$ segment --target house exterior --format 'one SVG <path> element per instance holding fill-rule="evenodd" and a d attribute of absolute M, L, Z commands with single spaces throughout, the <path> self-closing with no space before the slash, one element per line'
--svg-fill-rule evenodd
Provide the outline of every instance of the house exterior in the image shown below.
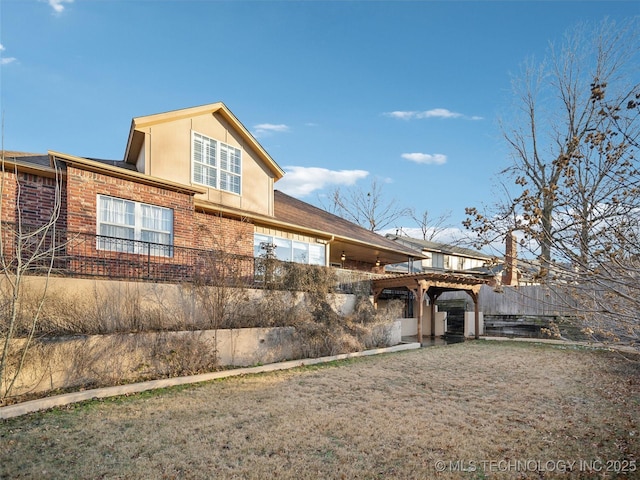
<path fill-rule="evenodd" d="M 47 155 L 3 152 L 2 220 L 5 231 L 18 224 L 33 228 L 44 225 L 56 211 L 56 234 L 64 247 L 58 268 L 68 274 L 177 281 L 194 277 L 207 254 L 230 255 L 242 260 L 239 268 L 247 279 L 253 278 L 254 258 L 269 255 L 280 260 L 323 266 L 335 266 L 372 273 L 383 273 L 385 264 L 398 263 L 421 255 L 408 247 L 374 233 L 278 191 L 275 183 L 285 175 L 283 170 L 222 102 L 136 118 L 132 120 L 123 160 L 102 160 L 49 151 Z M 11 251 L 12 240 L 4 237 L 5 254 Z"/>
<path fill-rule="evenodd" d="M 478 272 L 495 262 L 495 258 L 489 255 L 470 249 L 447 244 L 417 239 L 402 235 L 387 234 L 386 238 L 412 249 L 420 252 L 424 257 L 413 262 L 411 271 L 418 272 L 459 272 L 472 273 L 474 270 Z"/>

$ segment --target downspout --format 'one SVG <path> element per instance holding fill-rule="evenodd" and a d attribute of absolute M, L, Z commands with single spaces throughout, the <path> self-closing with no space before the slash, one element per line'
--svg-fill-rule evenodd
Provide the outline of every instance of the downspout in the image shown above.
<path fill-rule="evenodd" d="M 326 245 L 325 252 L 325 267 L 331 266 L 330 265 L 330 248 L 331 244 L 335 239 L 335 235 L 331 235 L 331 238 L 327 241 Z"/>

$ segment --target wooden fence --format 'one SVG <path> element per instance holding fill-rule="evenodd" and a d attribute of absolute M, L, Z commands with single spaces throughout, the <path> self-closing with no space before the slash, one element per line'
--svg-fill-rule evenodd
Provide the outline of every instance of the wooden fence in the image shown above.
<path fill-rule="evenodd" d="M 577 309 L 577 305 L 574 299 L 560 288 L 540 285 L 535 286 L 503 287 L 501 292 L 494 291 L 491 287 L 483 286 L 480 291 L 479 298 L 480 311 L 486 316 L 574 316 Z M 463 292 L 449 292 L 442 295 L 438 300 L 445 302 L 455 300 L 466 300 L 466 310 L 473 310 L 473 303 L 470 297 Z"/>

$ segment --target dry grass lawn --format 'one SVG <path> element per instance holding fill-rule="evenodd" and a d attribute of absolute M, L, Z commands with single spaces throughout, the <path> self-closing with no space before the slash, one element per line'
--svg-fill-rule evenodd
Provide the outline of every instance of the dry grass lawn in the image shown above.
<path fill-rule="evenodd" d="M 453 478 L 640 478 L 640 400 L 640 365 L 609 352 L 521 343 L 477 341 L 340 362 L 324 366 L 243 377 L 84 404 L 0 422 L 0 478 L 121 479 L 176 478 L 316 479 L 389 478 L 414 479 Z"/>

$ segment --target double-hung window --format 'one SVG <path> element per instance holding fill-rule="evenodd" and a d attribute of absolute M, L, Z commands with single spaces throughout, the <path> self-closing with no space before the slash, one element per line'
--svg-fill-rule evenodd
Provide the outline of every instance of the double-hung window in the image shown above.
<path fill-rule="evenodd" d="M 192 178 L 193 182 L 217 189 L 239 194 L 241 193 L 241 151 L 236 148 L 192 131 Z"/>
<path fill-rule="evenodd" d="M 97 230 L 99 236 L 97 245 L 98 249 L 159 256 L 172 256 L 173 234 L 173 210 L 166 208 L 102 195 L 98 195 Z"/>

